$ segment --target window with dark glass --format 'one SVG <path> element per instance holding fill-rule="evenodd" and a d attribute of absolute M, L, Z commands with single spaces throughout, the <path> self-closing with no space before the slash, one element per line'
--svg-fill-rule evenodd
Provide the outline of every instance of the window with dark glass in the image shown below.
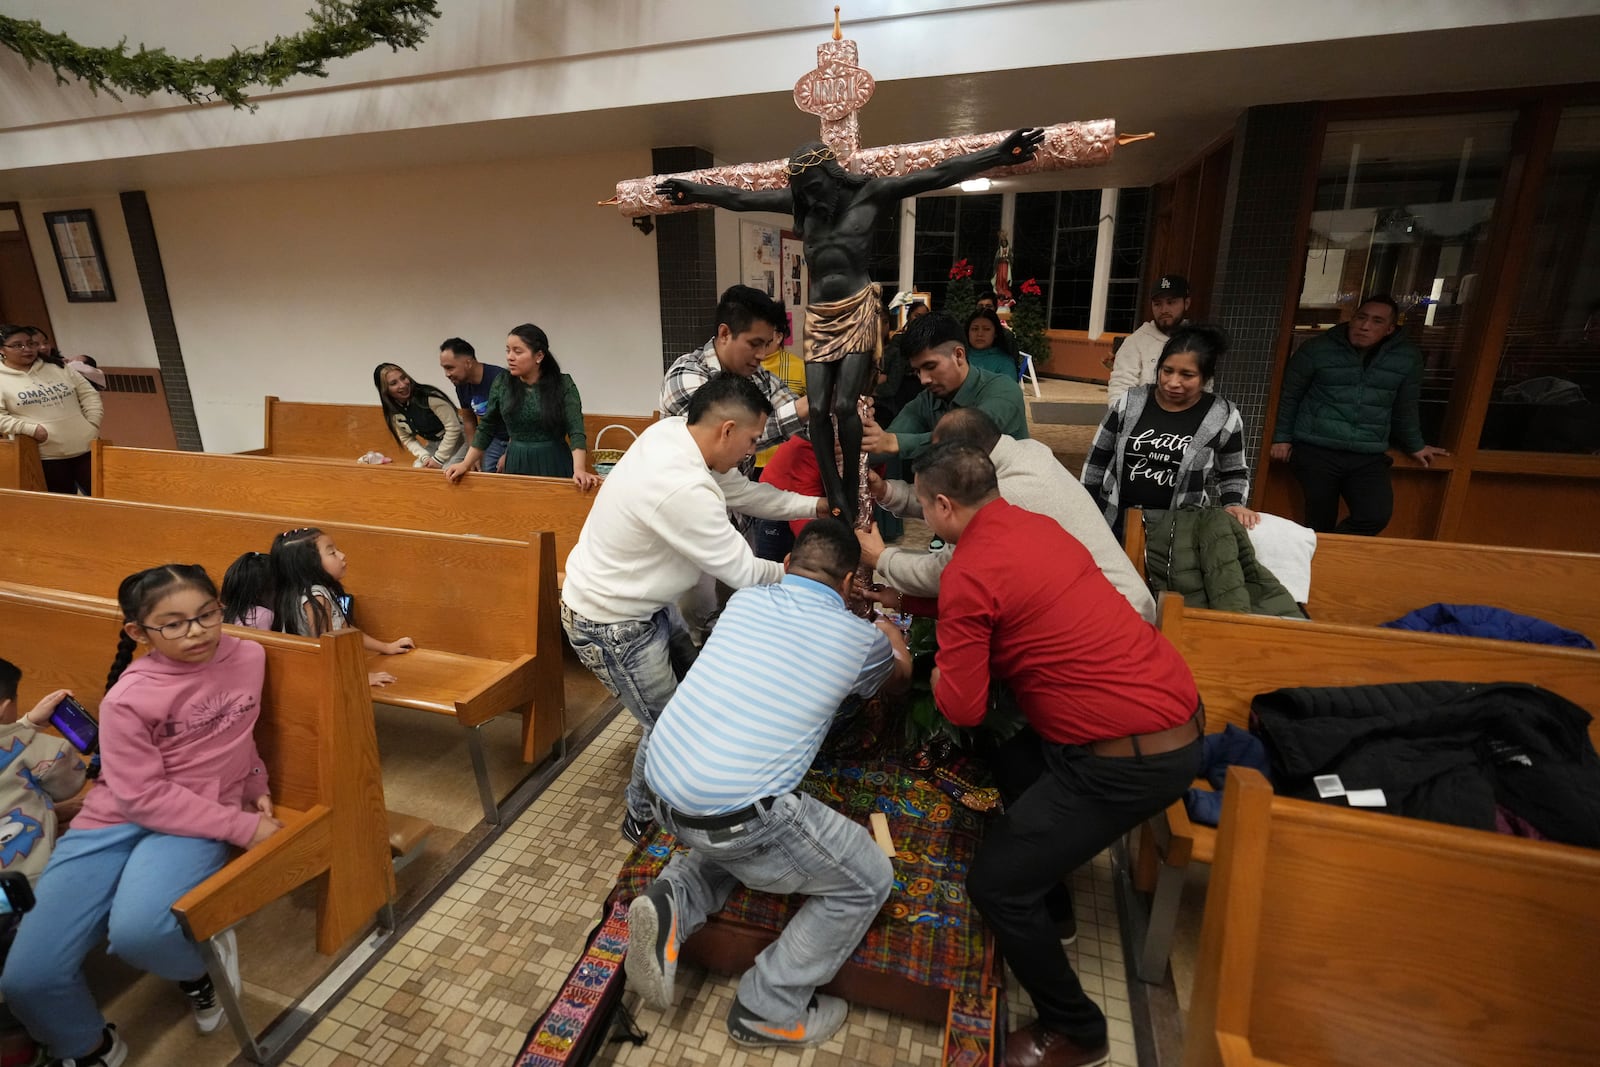
<path fill-rule="evenodd" d="M 1421 413 L 1424 438 L 1439 441 L 1472 310 L 1495 280 L 1485 276 L 1490 226 L 1505 172 L 1515 111 L 1345 121 L 1329 123 L 1318 175 L 1301 293 L 1295 320 L 1296 342 L 1350 319 L 1363 296 L 1387 292 L 1400 303 L 1403 328 L 1424 355 L 1424 374 Z"/>
<path fill-rule="evenodd" d="M 1506 334 L 1480 440 L 1481 449 L 1600 454 L 1600 107 L 1588 106 L 1564 110 L 1541 192 L 1542 204 L 1521 274 L 1516 310 Z"/>

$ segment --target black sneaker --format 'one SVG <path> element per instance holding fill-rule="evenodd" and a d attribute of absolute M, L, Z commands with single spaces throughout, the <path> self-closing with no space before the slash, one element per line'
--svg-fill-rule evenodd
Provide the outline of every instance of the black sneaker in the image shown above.
<path fill-rule="evenodd" d="M 625 814 L 620 829 L 622 835 L 636 847 L 642 845 L 645 838 L 652 832 L 654 825 L 653 820 L 637 818 L 630 812 Z"/>
<path fill-rule="evenodd" d="M 52 1059 L 47 1061 L 48 1067 L 121 1067 L 127 1060 L 129 1052 L 128 1047 L 117 1034 L 115 1026 L 107 1024 L 103 1032 L 103 1038 L 100 1046 L 86 1056 Z"/>
<path fill-rule="evenodd" d="M 677 921 L 670 885 L 658 880 L 632 901 L 629 911 L 629 943 L 624 962 L 628 983 L 651 1005 L 664 1009 L 671 1007 L 675 998 L 675 976 L 678 959 Z"/>
<path fill-rule="evenodd" d="M 730 1035 L 736 1043 L 749 1046 L 814 1047 L 822 1045 L 840 1029 L 848 1014 L 848 1006 L 842 998 L 814 993 L 805 1012 L 800 1018 L 785 1025 L 761 1018 L 748 1010 L 736 997 L 727 1017 L 726 1024 Z"/>

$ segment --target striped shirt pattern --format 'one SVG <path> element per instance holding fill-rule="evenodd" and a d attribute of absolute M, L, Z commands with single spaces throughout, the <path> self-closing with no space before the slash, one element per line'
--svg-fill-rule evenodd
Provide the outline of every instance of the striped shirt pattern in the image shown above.
<path fill-rule="evenodd" d="M 651 731 L 645 776 L 653 792 L 676 811 L 697 817 L 733 812 L 760 799 L 793 791 L 809 768 L 839 706 L 850 694 L 870 695 L 891 675 L 894 659 L 889 641 L 875 626 L 851 614 L 838 592 L 810 579 L 788 574 L 780 584 L 746 588 L 733 595 L 702 651 Z"/>

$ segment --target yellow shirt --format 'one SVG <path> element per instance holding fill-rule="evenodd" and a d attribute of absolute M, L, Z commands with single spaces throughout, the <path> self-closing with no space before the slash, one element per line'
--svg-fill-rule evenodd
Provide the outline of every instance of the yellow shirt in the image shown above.
<path fill-rule="evenodd" d="M 778 348 L 762 361 L 763 368 L 774 374 L 797 398 L 806 396 L 806 385 L 803 359 L 780 344 Z M 763 468 L 780 446 L 775 445 L 758 453 L 756 457 L 756 465 Z"/>

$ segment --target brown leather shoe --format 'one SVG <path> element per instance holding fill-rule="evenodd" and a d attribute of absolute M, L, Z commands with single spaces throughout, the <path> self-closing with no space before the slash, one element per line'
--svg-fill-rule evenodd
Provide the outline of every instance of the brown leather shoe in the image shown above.
<path fill-rule="evenodd" d="M 1081 1047 L 1064 1034 L 1046 1029 L 1039 1021 L 1007 1036 L 1004 1067 L 1097 1067 L 1109 1061 L 1109 1045 L 1105 1042 L 1094 1048 Z"/>

